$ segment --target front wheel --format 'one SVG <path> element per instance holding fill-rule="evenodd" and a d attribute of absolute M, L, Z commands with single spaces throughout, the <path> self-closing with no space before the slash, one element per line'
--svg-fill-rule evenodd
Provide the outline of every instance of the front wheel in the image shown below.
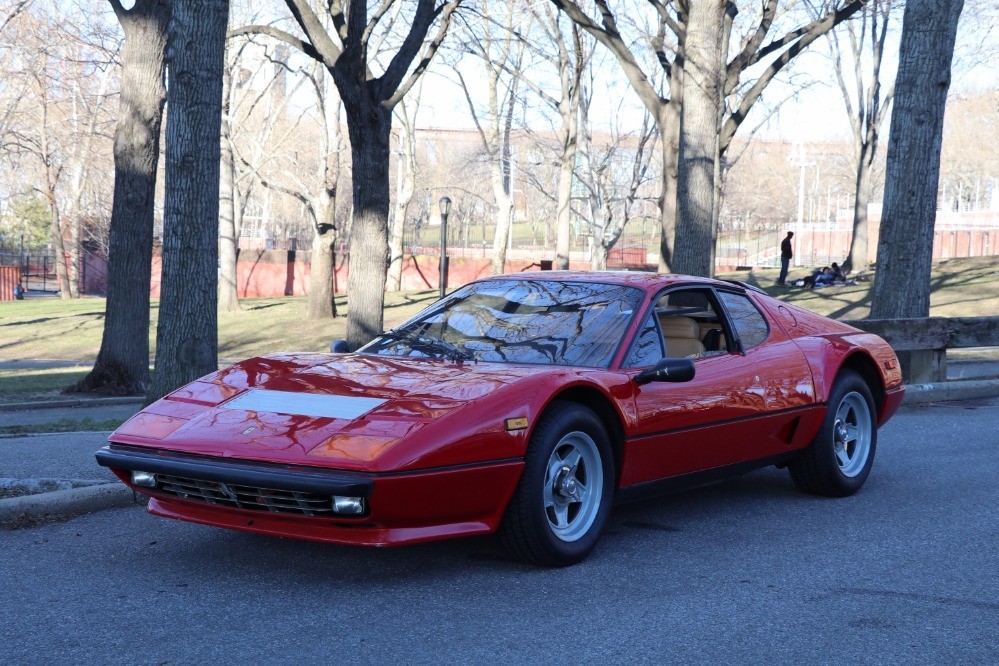
<path fill-rule="evenodd" d="M 594 547 L 603 529 L 609 513 L 614 482 L 613 465 L 608 436 L 602 423 L 592 411 L 578 404 L 558 402 L 553 404 L 541 418 L 532 436 L 525 459 L 525 469 L 505 515 L 500 533 L 505 546 L 518 559 L 542 566 L 566 566 L 583 560 Z"/>
<path fill-rule="evenodd" d="M 852 371 L 843 370 L 835 381 L 830 395 L 829 406 L 819 432 L 811 444 L 788 467 L 793 480 L 798 487 L 811 494 L 834 497 L 842 497 L 854 494 L 862 487 L 873 465 L 877 435 L 875 404 L 870 389 L 861 377 Z"/>

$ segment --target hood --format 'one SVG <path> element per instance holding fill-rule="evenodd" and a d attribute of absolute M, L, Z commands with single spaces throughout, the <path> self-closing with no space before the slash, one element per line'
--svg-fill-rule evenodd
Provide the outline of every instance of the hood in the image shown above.
<path fill-rule="evenodd" d="M 184 387 L 144 409 L 109 438 L 114 441 L 215 456 L 365 470 L 379 468 L 375 461 L 404 439 L 454 411 L 532 375 L 552 371 L 548 366 L 460 363 L 442 359 L 410 359 L 359 354 L 299 354 L 255 358 L 233 365 Z"/>

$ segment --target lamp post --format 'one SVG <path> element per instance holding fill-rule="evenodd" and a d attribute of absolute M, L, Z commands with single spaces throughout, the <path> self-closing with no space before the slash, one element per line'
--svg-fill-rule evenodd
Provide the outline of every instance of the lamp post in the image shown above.
<path fill-rule="evenodd" d="M 441 219 L 440 238 L 440 253 L 439 274 L 440 296 L 441 299 L 445 298 L 447 287 L 448 259 L 447 254 L 447 220 L 451 199 L 444 195 L 439 201 L 439 206 Z"/>

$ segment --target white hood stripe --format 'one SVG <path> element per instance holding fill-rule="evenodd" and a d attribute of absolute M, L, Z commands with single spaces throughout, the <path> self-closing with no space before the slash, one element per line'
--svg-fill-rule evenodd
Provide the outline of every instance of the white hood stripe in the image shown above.
<path fill-rule="evenodd" d="M 344 419 L 354 419 L 372 410 L 386 402 L 384 399 L 294 392 L 258 389 L 252 389 L 221 405 L 225 409 L 238 409 L 258 412 Z"/>

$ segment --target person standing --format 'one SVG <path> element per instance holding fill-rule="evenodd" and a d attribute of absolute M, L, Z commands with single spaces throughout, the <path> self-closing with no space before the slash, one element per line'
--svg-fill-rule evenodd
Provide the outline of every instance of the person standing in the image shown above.
<path fill-rule="evenodd" d="M 776 282 L 777 286 L 784 286 L 789 269 L 790 261 L 793 257 L 792 240 L 794 232 L 788 231 L 786 236 L 781 243 L 781 269 L 780 274 Z"/>

